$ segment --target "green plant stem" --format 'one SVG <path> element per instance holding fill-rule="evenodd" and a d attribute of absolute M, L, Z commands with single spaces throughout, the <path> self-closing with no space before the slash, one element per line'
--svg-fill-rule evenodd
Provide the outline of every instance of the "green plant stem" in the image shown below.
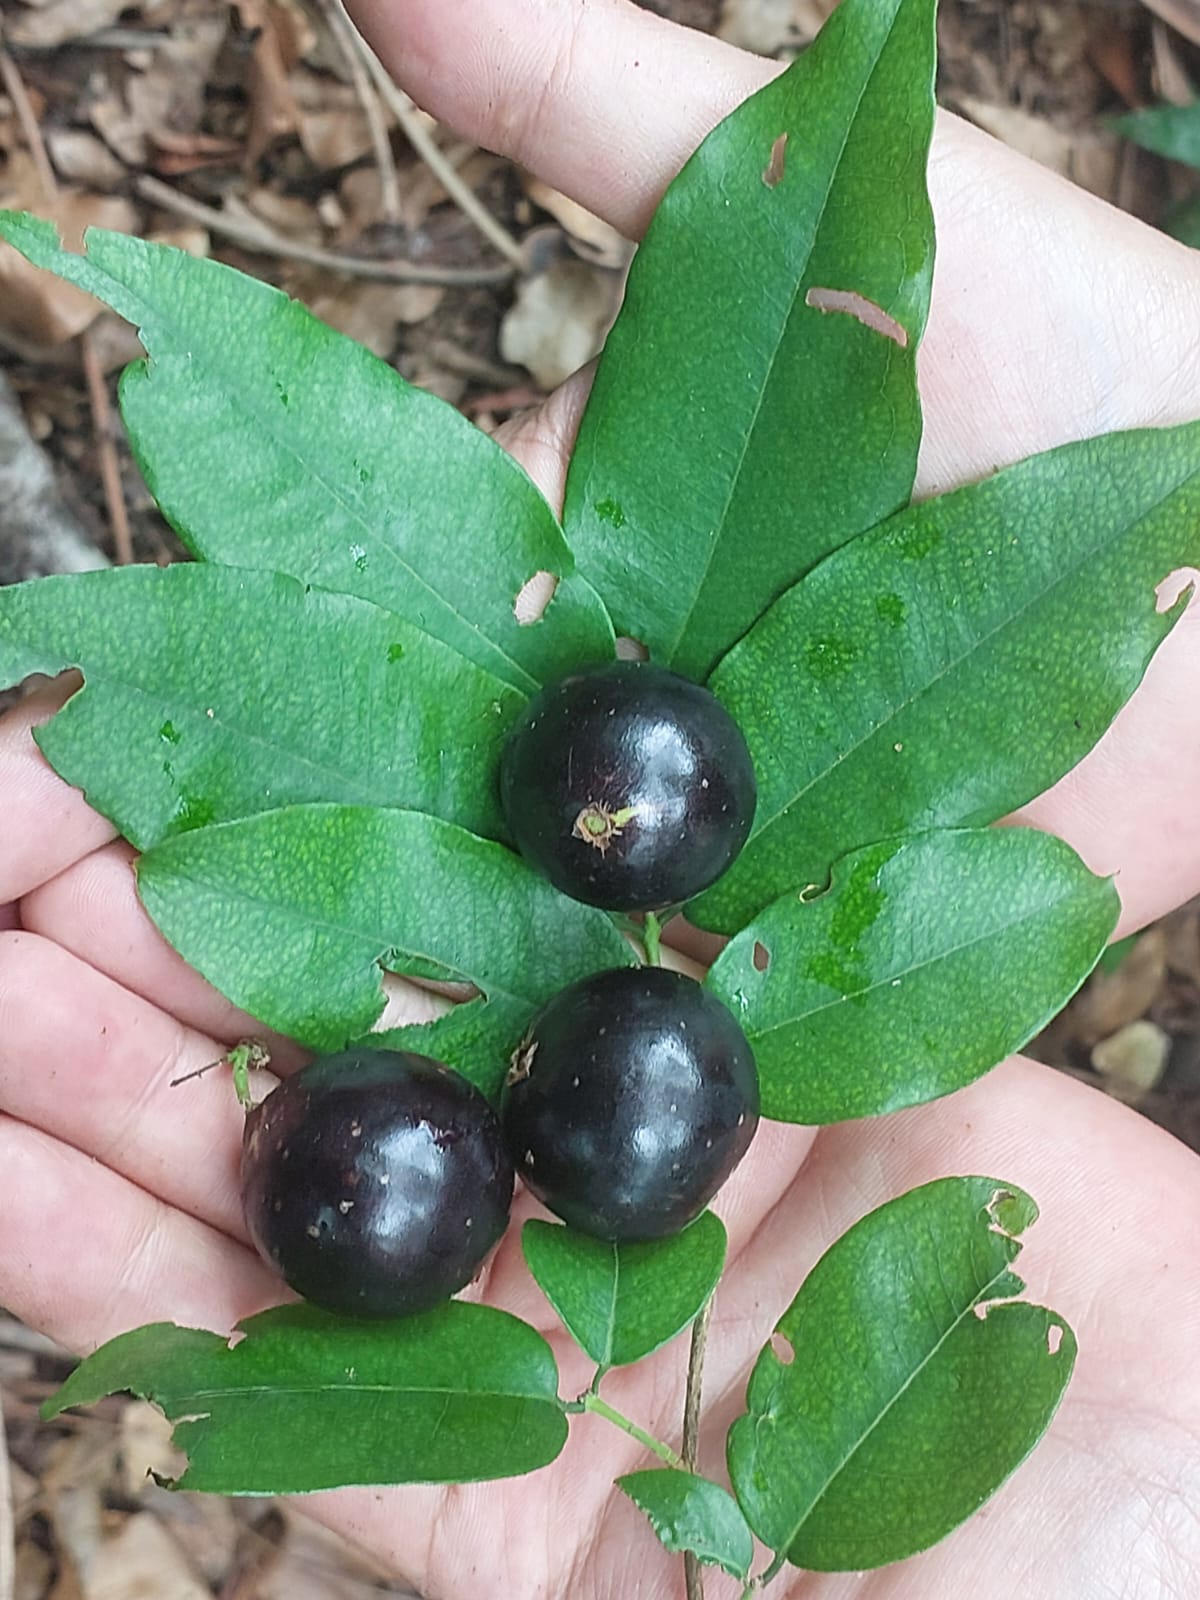
<path fill-rule="evenodd" d="M 785 1552 L 778 1552 L 769 1565 L 761 1574 L 751 1580 L 745 1587 L 740 1600 L 751 1600 L 782 1571 L 787 1559 Z"/>
<path fill-rule="evenodd" d="M 611 1406 L 589 1389 L 578 1401 L 563 1403 L 563 1409 L 569 1413 L 589 1412 L 602 1416 L 642 1444 L 666 1464 L 675 1468 L 681 1468 L 683 1464 L 679 1455 L 667 1445 L 659 1440 Z"/>
<path fill-rule="evenodd" d="M 642 929 L 641 930 L 647 965 L 658 967 L 661 963 L 661 924 L 655 912 L 646 912 Z"/>
<path fill-rule="evenodd" d="M 697 1462 L 704 1362 L 713 1302 L 711 1294 L 693 1322 L 689 1351 L 681 1452 L 683 1466 L 690 1471 L 695 1471 Z M 704 1600 L 704 1585 L 701 1565 L 693 1551 L 684 1551 L 685 1588 L 687 1600 Z"/>

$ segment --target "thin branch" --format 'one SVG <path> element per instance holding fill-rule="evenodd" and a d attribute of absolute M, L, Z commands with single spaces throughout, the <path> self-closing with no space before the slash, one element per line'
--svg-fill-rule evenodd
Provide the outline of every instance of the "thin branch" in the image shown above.
<path fill-rule="evenodd" d="M 92 414 L 102 483 L 112 531 L 116 562 L 121 565 L 131 564 L 134 558 L 131 532 L 121 478 L 120 464 L 115 441 L 116 431 L 105 378 L 90 329 L 85 329 L 80 336 L 80 348 Z"/>
<path fill-rule="evenodd" d="M 15 1582 L 15 1553 L 14 1512 L 8 1450 L 2 1409 L 0 1409 L 0 1597 L 7 1600 L 14 1594 Z"/>
<path fill-rule="evenodd" d="M 134 182 L 138 193 L 156 205 L 195 222 L 253 252 L 273 255 L 353 277 L 404 284 L 432 284 L 455 287 L 492 286 L 508 282 L 513 275 L 512 267 L 451 268 L 344 255 L 301 244 L 278 234 L 265 224 L 231 216 L 195 200 L 153 177 L 143 175 Z"/>
<path fill-rule="evenodd" d="M 400 187 L 386 120 L 366 62 L 367 47 L 350 21 L 338 0 L 320 0 L 333 36 L 351 77 L 353 86 L 365 115 L 380 183 L 380 204 L 382 219 L 395 224 L 401 216 Z"/>
<path fill-rule="evenodd" d="M 11 57 L 6 50 L 0 48 L 0 78 L 11 101 L 46 201 L 52 202 L 58 195 L 57 179 L 47 153 L 26 87 Z"/>
<path fill-rule="evenodd" d="M 364 59 L 380 93 L 414 149 L 443 185 L 450 197 L 464 214 L 501 254 L 517 268 L 524 266 L 524 253 L 520 245 L 487 209 L 462 178 L 430 133 L 413 101 L 393 81 L 386 69 L 364 42 L 362 46 Z"/>
<path fill-rule="evenodd" d="M 697 1463 L 701 1410 L 703 1371 L 714 1296 L 710 1296 L 693 1323 L 690 1343 L 681 1450 L 682 1461 L 687 1470 L 694 1471 Z M 701 1566 L 693 1552 L 687 1551 L 684 1555 L 685 1586 L 687 1600 L 704 1600 L 704 1586 Z"/>

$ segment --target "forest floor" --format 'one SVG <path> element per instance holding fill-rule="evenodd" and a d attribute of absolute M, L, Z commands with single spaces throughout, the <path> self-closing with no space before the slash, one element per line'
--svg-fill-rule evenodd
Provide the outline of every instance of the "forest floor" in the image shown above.
<path fill-rule="evenodd" d="M 0 204 L 54 216 L 72 244 L 89 223 L 118 228 L 215 256 L 277 284 L 487 429 L 532 404 L 597 351 L 618 305 L 631 248 L 604 223 L 501 158 L 468 145 L 377 84 L 333 0 L 4 0 L 0 7 Z M 145 1474 L 170 1469 L 166 1426 L 151 1406 L 118 1400 L 42 1425 L 36 1407 L 70 1369 L 65 1354 L 0 1312 L 0 1390 L 9 1451 L 0 1437 L 0 1600 L 356 1600 L 408 1591 L 282 1503 L 170 1494 Z M 1124 143 L 1106 120 L 1129 107 L 1192 100 L 1200 81 L 1200 0 L 941 0 L 939 100 L 1004 141 L 1153 224 L 1200 192 L 1200 175 Z M 0 248 L 0 582 L 119 561 L 171 561 L 183 552 L 152 502 L 114 419 L 116 374 L 140 349 L 128 325 Z M 1029 1048 L 1041 1059 L 1131 1104 L 1200 1150 L 1200 906 L 1194 903 L 1114 949 L 1076 999 Z M 643 0 L 649 9 L 782 59 L 803 48 L 832 7 L 832 0 Z M 428 282 L 387 282 L 387 266 L 398 259 L 422 266 Z M 438 280 L 457 268 L 481 269 L 492 281 L 465 288 Z M 442 156 L 440 175 L 421 151 L 431 139 Z"/>

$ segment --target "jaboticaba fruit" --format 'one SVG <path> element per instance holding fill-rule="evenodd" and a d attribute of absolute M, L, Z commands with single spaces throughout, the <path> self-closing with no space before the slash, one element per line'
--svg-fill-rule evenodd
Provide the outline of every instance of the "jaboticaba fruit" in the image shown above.
<path fill-rule="evenodd" d="M 242 1156 L 242 1189 L 246 1220 L 255 1246 L 301 1296 L 328 1309 L 358 1316 L 392 1316 L 424 1310 L 444 1300 L 466 1284 L 505 1229 L 515 1180 L 496 1114 L 480 1091 L 447 1067 L 424 1056 L 379 1049 L 359 1049 L 319 1059 L 279 1085 L 247 1117 Z"/>
<path fill-rule="evenodd" d="M 538 692 L 514 727 L 501 757 L 501 798 L 510 829 L 521 854 L 564 893 L 595 906 L 628 912 L 657 909 L 686 901 L 716 881 L 739 853 L 750 831 L 757 797 L 752 763 L 743 735 L 727 711 L 707 690 L 667 670 L 646 663 L 617 662 L 564 679 Z"/>
<path fill-rule="evenodd" d="M 759 1109 L 757 1072 L 750 1046 L 728 1009 L 690 978 L 660 968 L 637 967 L 606 971 L 565 988 L 538 1014 L 513 1058 L 500 1111 L 510 1152 L 525 1185 L 555 1213 L 580 1230 L 609 1240 L 643 1240 L 672 1235 L 697 1216 L 743 1157 L 756 1129 Z"/>

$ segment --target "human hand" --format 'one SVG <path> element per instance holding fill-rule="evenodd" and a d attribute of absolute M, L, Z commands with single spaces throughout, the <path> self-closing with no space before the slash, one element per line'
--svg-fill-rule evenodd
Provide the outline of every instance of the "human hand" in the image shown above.
<path fill-rule="evenodd" d="M 710 1342 L 700 1466 L 719 1474 L 722 1442 L 757 1348 L 819 1254 L 862 1213 L 911 1186 L 951 1172 L 989 1172 L 1029 1189 L 1044 1212 L 1022 1261 L 1033 1295 L 1061 1309 L 1081 1337 L 1077 1372 L 1047 1440 L 982 1514 L 932 1552 L 874 1576 L 780 1578 L 779 1591 L 807 1597 L 1086 1595 L 1119 1586 L 1128 1594 L 1200 1588 L 1200 1540 L 1194 1524 L 1200 1391 L 1193 1374 L 1200 1299 L 1191 1228 L 1200 1195 L 1200 1163 L 1165 1134 L 1074 1082 L 1015 1061 L 950 1099 L 889 1118 L 819 1132 L 767 1124 L 717 1205 L 730 1229 L 729 1266 L 717 1296 Z M 35 699 L 0 723 L 0 899 L 21 927 L 0 937 L 0 1160 L 10 1174 L 0 1244 L 0 1303 L 80 1351 L 142 1321 L 164 1318 L 222 1329 L 277 1297 L 278 1287 L 245 1246 L 237 1195 L 240 1112 L 217 1074 L 172 1092 L 168 1083 L 253 1028 L 166 949 L 136 903 L 128 850 L 40 760 L 27 727 L 48 705 Z M 1200 273 L 1192 256 L 943 117 L 930 166 L 940 243 L 933 309 L 920 363 L 927 422 L 920 491 L 942 490 L 1033 451 L 1110 428 L 1183 420 L 1196 407 Z M 643 227 L 663 186 L 702 134 L 773 67 L 610 0 L 364 0 L 352 9 L 415 99 L 464 133 L 510 154 L 631 233 Z M 680 1573 L 610 1481 L 644 1461 L 630 1439 L 586 1417 L 553 1467 L 508 1484 L 320 1495 L 307 1504 L 369 1545 L 431 1597 L 475 1596 L 481 1586 L 525 1597 L 676 1596 Z M 1200 887 L 1200 642 L 1195 611 L 1167 639 L 1136 698 L 1090 758 L 1024 815 L 1070 840 L 1099 872 L 1117 871 L 1127 928 L 1158 915 Z M 604 1382 L 607 1398 L 659 1436 L 677 1439 L 685 1356 L 679 1344 Z M 555 502 L 587 379 L 577 379 L 505 438 Z M 478 1289 L 550 1334 L 568 1393 L 591 1377 L 524 1272 L 514 1227 Z M 388 1020 L 409 1018 L 426 999 L 400 986 Z M 709 1600 L 729 1592 L 728 1580 L 712 1575 Z"/>

